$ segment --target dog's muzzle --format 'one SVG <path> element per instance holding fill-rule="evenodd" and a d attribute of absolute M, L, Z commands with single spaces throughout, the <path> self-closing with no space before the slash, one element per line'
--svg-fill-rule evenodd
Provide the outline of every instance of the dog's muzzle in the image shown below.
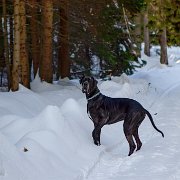
<path fill-rule="evenodd" d="M 86 93 L 87 90 L 83 88 L 82 87 L 82 92 L 85 93 Z"/>
<path fill-rule="evenodd" d="M 82 92 L 84 93 L 88 93 L 89 86 L 88 82 L 84 82 L 82 86 Z"/>

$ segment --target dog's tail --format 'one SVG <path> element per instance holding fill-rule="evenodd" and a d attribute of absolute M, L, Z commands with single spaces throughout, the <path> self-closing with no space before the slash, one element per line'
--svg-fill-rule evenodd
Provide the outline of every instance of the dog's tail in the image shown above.
<path fill-rule="evenodd" d="M 161 133 L 162 137 L 164 137 L 164 133 L 156 127 L 156 126 L 150 113 L 145 109 L 145 111 L 148 116 L 150 120 L 152 125 L 154 128 L 155 129 L 160 133 Z"/>

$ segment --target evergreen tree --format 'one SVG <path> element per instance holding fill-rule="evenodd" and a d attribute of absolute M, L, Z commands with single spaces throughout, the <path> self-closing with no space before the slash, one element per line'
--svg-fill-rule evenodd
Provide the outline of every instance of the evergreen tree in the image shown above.
<path fill-rule="evenodd" d="M 9 52 L 8 37 L 7 22 L 7 7 L 6 0 L 3 0 L 3 12 L 4 28 L 4 51 L 5 55 L 4 55 L 7 73 L 8 89 L 9 90 L 10 90 L 11 84 L 11 74 L 10 65 L 9 56 Z"/>
<path fill-rule="evenodd" d="M 143 6 L 143 1 L 134 1 L 130 2 L 119 0 L 120 1 L 115 1 L 108 5 L 104 10 L 102 15 L 101 16 L 101 22 L 103 22 L 99 24 L 99 29 L 103 29 L 100 31 L 98 31 L 100 34 L 102 41 L 103 39 L 103 44 L 100 44 L 101 47 L 98 48 L 98 52 L 103 59 L 106 63 L 104 64 L 108 65 L 114 75 L 119 75 L 123 72 L 127 73 L 128 74 L 132 74 L 133 72 L 134 66 L 134 62 L 138 63 L 137 59 L 138 57 L 138 53 L 136 53 L 136 47 L 137 47 L 134 35 L 135 34 L 134 29 L 135 31 L 134 24 L 134 15 L 138 13 L 141 9 Z"/>
<path fill-rule="evenodd" d="M 62 77 L 60 78 L 70 77 L 70 66 L 69 49 L 69 18 L 68 20 L 69 12 L 69 4 L 68 0 L 61 0 L 59 11 L 60 22 L 59 37 L 59 45 L 60 45 L 59 49 L 58 66 L 58 71 L 59 77 L 57 78 Z"/>
<path fill-rule="evenodd" d="M 143 13 L 144 19 L 143 17 L 144 29 L 144 54 L 147 54 L 145 55 L 150 56 L 150 37 L 148 23 L 148 10 L 147 10 Z"/>
<path fill-rule="evenodd" d="M 161 49 L 160 58 L 161 65 L 162 64 L 166 64 L 167 66 L 168 62 L 167 49 L 167 32 L 166 27 L 164 27 L 160 34 L 159 41 Z"/>
<path fill-rule="evenodd" d="M 31 41 L 30 46 L 31 52 L 30 56 L 32 57 L 33 72 L 34 77 L 35 77 L 37 73 L 39 68 L 40 58 L 40 51 L 39 53 L 40 47 L 41 34 L 40 31 L 40 20 L 38 12 L 40 11 L 40 8 L 38 4 L 38 0 L 32 0 L 28 3 L 30 3 L 29 10 L 29 14 L 31 18 L 30 19 L 30 28 L 29 26 L 30 32 L 30 39 Z"/>
<path fill-rule="evenodd" d="M 27 39 L 26 24 L 26 13 L 25 2 L 24 0 L 20 0 L 19 4 L 20 14 L 20 64 L 19 64 L 21 68 L 21 72 L 19 72 L 19 76 L 21 80 L 20 79 L 21 84 L 28 88 L 30 88 L 30 77 L 29 62 L 27 49 L 27 45 L 26 43 Z"/>
<path fill-rule="evenodd" d="M 148 7 L 150 7 L 149 20 L 149 26 L 151 29 L 152 34 L 151 36 L 153 41 L 151 42 L 158 44 L 160 44 L 161 48 L 161 53 L 160 62 L 163 64 L 168 64 L 167 53 L 167 46 L 170 45 L 178 45 L 180 41 L 179 42 L 180 34 L 177 28 L 180 21 L 180 13 L 178 13 L 180 5 L 179 4 L 179 0 L 175 1 L 167 0 L 158 0 L 156 1 L 152 0 L 148 0 L 147 3 L 148 3 Z"/>
<path fill-rule="evenodd" d="M 42 81 L 46 81 L 47 82 L 52 83 L 53 77 L 53 73 L 52 64 L 53 66 L 52 59 L 52 41 L 53 23 L 53 0 L 48 0 L 44 1 L 44 0 L 42 2 L 42 43 L 41 55 L 40 70 L 40 77 Z"/>
<path fill-rule="evenodd" d="M 77 43 L 74 43 L 71 50 L 75 52 L 73 56 L 73 60 L 77 59 L 76 63 L 80 58 L 84 57 L 81 62 L 85 62 L 83 64 L 85 68 L 90 70 L 91 62 L 91 56 L 94 54 L 98 55 L 101 61 L 101 65 L 105 70 L 111 69 L 113 74 L 116 75 L 120 74 L 123 72 L 130 74 L 133 72 L 133 62 L 137 60 L 137 56 L 135 54 L 135 44 L 132 31 L 134 28 L 133 24 L 130 24 L 130 18 L 133 18 L 134 14 L 138 13 L 143 5 L 143 1 L 132 1 L 128 2 L 124 0 L 114 1 L 106 0 L 108 1 L 100 1 L 92 2 L 83 7 L 84 10 L 80 11 L 81 16 L 78 26 L 79 24 L 78 38 Z M 74 18 L 78 23 L 78 19 L 75 15 Z"/>
<path fill-rule="evenodd" d="M 2 65 L 4 64 L 4 43 L 3 28 L 3 19 L 2 21 L 3 17 L 3 10 L 1 5 L 0 7 L 0 69 L 2 69 Z"/>
<path fill-rule="evenodd" d="M 20 56 L 20 10 L 19 6 L 20 0 L 14 0 L 14 46 L 13 57 L 12 74 L 12 82 L 11 87 L 12 91 L 17 91 L 19 88 L 19 72 Z"/>
<path fill-rule="evenodd" d="M 175 45 L 180 45 L 180 30 L 179 32 L 180 26 L 180 0 L 156 0 L 158 1 L 150 0 L 146 0 L 150 9 L 149 18 L 149 25 L 148 25 L 151 30 L 151 38 L 152 43 L 157 44 L 159 44 L 159 40 L 158 38 L 162 31 L 163 31 L 164 27 L 166 27 L 167 35 L 167 42 L 168 46 Z"/>

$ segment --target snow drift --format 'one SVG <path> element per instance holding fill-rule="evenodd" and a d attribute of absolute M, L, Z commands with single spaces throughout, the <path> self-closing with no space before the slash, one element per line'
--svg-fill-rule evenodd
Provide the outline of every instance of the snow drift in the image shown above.
<path fill-rule="evenodd" d="M 143 68 L 138 70 L 133 76 L 127 76 L 124 74 L 120 77 L 112 77 L 111 81 L 99 81 L 98 85 L 100 89 L 105 95 L 113 97 L 127 97 L 135 99 L 141 103 L 144 107 L 150 111 L 158 128 L 164 132 L 165 138 L 163 139 L 159 133 L 154 130 L 148 118 L 145 119 L 140 128 L 140 134 L 143 144 L 142 149 L 138 152 L 127 158 L 128 150 L 128 145 L 123 133 L 122 126 L 122 121 L 113 125 L 103 127 L 101 138 L 101 147 L 94 146 L 91 135 L 93 125 L 86 112 L 86 107 L 87 103 L 84 94 L 79 90 L 80 86 L 76 80 L 72 81 L 66 80 L 58 82 L 53 85 L 40 81 L 37 76 L 31 85 L 32 91 L 21 86 L 19 92 L 0 93 L 0 179 L 7 180 L 56 180 L 63 179 L 61 180 L 106 179 L 112 180 L 123 179 L 145 180 L 143 179 L 164 180 L 180 179 L 180 164 L 177 158 L 180 156 L 180 145 L 179 141 L 180 137 L 180 113 L 179 109 L 180 105 L 180 64 L 175 63 L 175 57 L 172 61 L 171 66 L 161 66 L 156 55 L 150 58 L 143 56 L 147 60 L 147 65 Z"/>

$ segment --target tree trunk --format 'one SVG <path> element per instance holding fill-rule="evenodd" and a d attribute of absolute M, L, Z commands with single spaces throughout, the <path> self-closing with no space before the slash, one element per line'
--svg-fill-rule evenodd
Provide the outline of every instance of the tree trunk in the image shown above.
<path fill-rule="evenodd" d="M 70 75 L 70 67 L 69 50 L 69 36 L 68 19 L 68 2 L 67 0 L 63 0 L 62 3 L 62 7 L 60 7 L 60 46 L 59 53 L 58 66 L 58 70 L 60 73 L 60 77 L 62 78 L 69 77 Z"/>
<path fill-rule="evenodd" d="M 13 61 L 13 53 L 14 45 L 14 41 L 13 32 L 14 34 L 13 25 L 13 18 L 12 15 L 9 19 L 10 33 L 10 64 L 12 67 Z"/>
<path fill-rule="evenodd" d="M 13 59 L 12 76 L 12 88 L 11 86 L 12 91 L 17 91 L 19 88 L 19 80 L 18 69 L 20 57 L 20 30 L 19 32 L 20 27 L 20 23 L 19 8 L 19 2 L 21 1 L 17 0 L 14 0 L 14 42 Z"/>
<path fill-rule="evenodd" d="M 2 36 L 3 34 L 3 20 L 1 17 L 0 22 L 0 86 L 4 85 L 3 84 L 3 78 L 5 63 L 5 58 L 4 55 L 5 57 L 4 48 L 4 36 Z"/>
<path fill-rule="evenodd" d="M 40 67 L 40 77 L 42 81 L 46 81 L 47 82 L 52 83 L 53 78 L 52 61 L 52 39 L 53 21 L 53 0 L 42 0 L 42 24 L 43 28 L 42 33 L 42 44 L 41 55 L 42 57 Z"/>
<path fill-rule="evenodd" d="M 30 88 L 30 78 L 29 65 L 29 61 L 28 57 L 26 41 L 27 37 L 26 32 L 26 15 L 25 6 L 25 2 L 24 0 L 20 0 L 19 8 L 20 10 L 20 62 L 21 72 L 20 76 L 22 85 L 23 85 L 28 88 Z"/>
<path fill-rule="evenodd" d="M 160 42 L 161 50 L 160 63 L 163 64 L 167 64 L 168 66 L 168 62 L 167 49 L 167 40 L 166 31 L 166 27 L 164 27 L 161 34 L 160 35 Z"/>
<path fill-rule="evenodd" d="M 37 15 L 37 11 L 36 4 L 38 3 L 37 0 L 32 0 L 30 1 L 31 5 L 30 14 L 31 18 L 30 21 L 31 37 L 31 42 L 32 42 L 31 44 L 32 48 L 31 46 L 32 52 L 32 59 L 33 69 L 34 77 L 35 77 L 39 68 L 40 52 L 39 53 L 40 49 L 40 45 L 39 30 L 37 22 L 38 20 Z"/>
<path fill-rule="evenodd" d="M 142 25 L 141 27 L 142 21 L 142 14 L 138 13 L 140 14 L 138 14 L 134 17 L 135 25 L 136 23 L 135 30 L 135 37 L 136 35 L 135 39 L 137 46 L 136 52 L 138 57 L 141 57 L 141 46 L 142 38 L 141 40 L 142 30 Z"/>
<path fill-rule="evenodd" d="M 4 25 L 4 42 L 5 56 L 5 60 L 7 71 L 8 88 L 8 90 L 10 90 L 11 84 L 11 73 L 10 69 L 9 56 L 8 40 L 7 25 L 7 19 L 6 14 L 7 16 L 6 9 L 6 0 L 3 0 L 3 9 Z"/>
<path fill-rule="evenodd" d="M 150 42 L 149 35 L 148 20 L 148 13 L 147 10 L 144 14 L 144 53 L 148 56 L 150 56 Z"/>

